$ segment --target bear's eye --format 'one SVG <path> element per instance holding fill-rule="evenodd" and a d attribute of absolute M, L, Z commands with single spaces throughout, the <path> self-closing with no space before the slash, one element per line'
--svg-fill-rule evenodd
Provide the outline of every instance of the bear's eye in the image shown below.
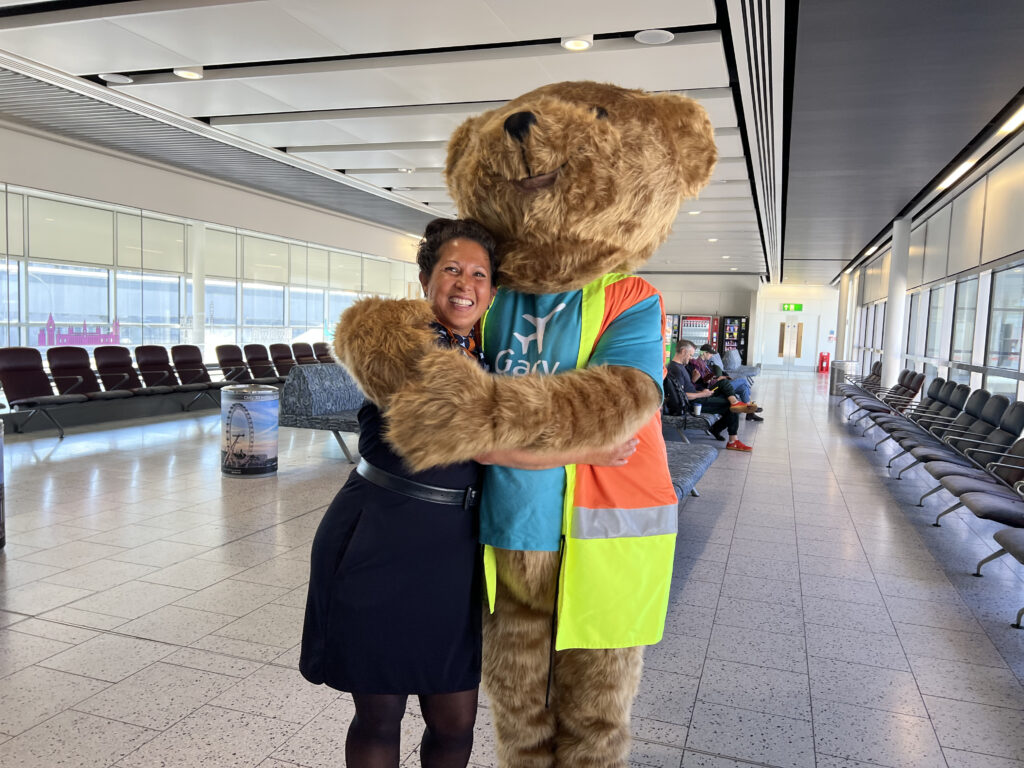
<path fill-rule="evenodd" d="M 608 115 L 607 111 L 601 106 L 594 106 L 593 109 L 595 113 L 597 119 L 607 119 Z"/>

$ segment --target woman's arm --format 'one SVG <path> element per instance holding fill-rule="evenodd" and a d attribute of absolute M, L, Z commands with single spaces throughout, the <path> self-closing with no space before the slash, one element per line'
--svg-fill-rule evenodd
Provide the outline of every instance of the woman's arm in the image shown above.
<path fill-rule="evenodd" d="M 517 449 L 491 451 L 474 458 L 477 462 L 483 464 L 494 464 L 518 469 L 535 470 L 554 468 L 574 464 L 588 464 L 598 466 L 621 466 L 626 464 L 630 456 L 635 452 L 639 441 L 635 437 L 621 443 L 597 449 L 569 451 L 553 453 L 541 453 Z"/>

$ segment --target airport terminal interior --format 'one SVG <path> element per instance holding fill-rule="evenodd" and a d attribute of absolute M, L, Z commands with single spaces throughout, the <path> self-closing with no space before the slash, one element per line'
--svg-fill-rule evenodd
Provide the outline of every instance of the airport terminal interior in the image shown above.
<path fill-rule="evenodd" d="M 0 196 L 2 447 L 0 462 L 0 765 L 30 768 L 148 768 L 158 766 L 313 768 L 344 765 L 353 696 L 303 679 L 298 666 L 313 539 L 327 508 L 358 462 L 360 395 L 331 353 L 337 317 L 361 297 L 421 298 L 416 249 L 429 220 L 459 215 L 444 176 L 449 136 L 466 120 L 545 84 L 578 79 L 689 96 L 706 108 L 719 158 L 707 187 L 681 205 L 668 238 L 636 272 L 661 293 L 665 363 L 689 342 L 709 348 L 761 410 L 739 418 L 738 438 L 752 450 L 727 450 L 707 412 L 662 413 L 662 430 L 680 504 L 664 638 L 648 648 L 631 718 L 630 766 L 661 768 L 1024 768 L 1024 45 L 1024 12 L 1019 1 L 639 0 L 630 3 L 517 1 L 139 0 L 116 2 L 0 0 Z M 480 697 L 470 766 L 499 766 L 491 701 Z M 402 721 L 400 765 L 419 765 L 424 718 L 414 696 Z"/>

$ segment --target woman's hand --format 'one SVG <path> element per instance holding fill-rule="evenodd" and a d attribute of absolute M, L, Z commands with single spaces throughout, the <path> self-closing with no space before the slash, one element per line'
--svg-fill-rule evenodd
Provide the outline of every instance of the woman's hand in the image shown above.
<path fill-rule="evenodd" d="M 626 464 L 631 456 L 636 452 L 639 441 L 636 437 L 608 447 L 583 452 L 574 463 L 579 464 L 588 464 L 596 466 L 622 466 Z"/>

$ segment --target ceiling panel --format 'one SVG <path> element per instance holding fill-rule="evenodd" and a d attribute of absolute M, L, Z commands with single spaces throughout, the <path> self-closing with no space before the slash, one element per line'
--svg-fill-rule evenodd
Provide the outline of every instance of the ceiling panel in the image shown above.
<path fill-rule="evenodd" d="M 502 0 L 484 0 L 492 10 L 517 37 L 532 39 L 631 30 L 711 24 L 716 20 L 713 0 L 647 0 L 625 3 L 597 3 L 592 0 L 518 0 L 513 3 Z"/>
<path fill-rule="evenodd" d="M 272 147 L 337 143 L 361 143 L 363 139 L 343 129 L 339 123 L 328 121 L 313 121 L 309 122 L 274 123 L 270 124 L 255 124 L 228 126 L 223 129 L 230 133 Z"/>
<path fill-rule="evenodd" d="M 387 152 L 375 151 L 306 153 L 301 151 L 289 152 L 289 153 L 330 168 L 349 168 L 353 169 L 368 168 L 395 168 L 438 167 L 443 165 L 445 160 L 445 150 L 407 150 Z"/>
<path fill-rule="evenodd" d="M 351 3 L 334 0 L 274 0 L 274 4 L 308 26 L 320 30 L 323 35 L 351 53 L 364 53 L 473 45 L 511 41 L 518 38 L 486 5 L 476 0 L 446 0 L 442 3 L 410 2 L 406 0 L 375 0 L 371 3 L 361 4 L 355 13 Z"/>
<path fill-rule="evenodd" d="M 654 91 L 726 87 L 729 83 L 728 73 L 719 34 L 715 33 L 695 33 L 676 40 L 698 37 L 702 41 L 677 45 L 647 46 L 637 43 L 632 49 L 602 51 L 601 41 L 596 41 L 592 50 L 582 53 L 544 58 L 541 63 L 546 73 L 545 82 L 587 79 L 613 83 L 630 88 L 643 88 Z"/>
<path fill-rule="evenodd" d="M 34 27 L 0 30 L 0 49 L 53 67 L 72 74 L 131 71 L 154 68 L 169 68 L 183 64 L 181 54 L 139 36 L 106 20 L 98 20 Z"/>
<path fill-rule="evenodd" d="M 139 99 L 187 116 L 195 116 L 226 113 L 275 112 L 289 110 L 291 106 L 251 87 L 245 81 L 201 80 L 189 82 L 127 86 L 119 89 Z"/>
<path fill-rule="evenodd" d="M 182 55 L 181 64 L 215 65 L 243 61 L 260 61 L 344 55 L 346 51 L 340 46 L 271 3 L 251 2 L 241 4 L 122 16 L 113 20 L 116 25 Z"/>

